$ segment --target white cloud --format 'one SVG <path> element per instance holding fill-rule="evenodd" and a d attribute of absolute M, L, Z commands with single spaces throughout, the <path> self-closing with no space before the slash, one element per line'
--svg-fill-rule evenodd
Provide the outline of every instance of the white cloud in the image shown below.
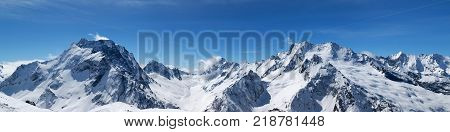
<path fill-rule="evenodd" d="M 50 53 L 49 55 L 48 53 L 47 59 L 52 60 L 58 57 L 57 55 L 54 55 Z"/>
<path fill-rule="evenodd" d="M 48 0 L 2 0 L 0 1 L 0 5 L 2 8 L 13 7 L 33 7 L 38 6 L 44 4 L 48 2 Z"/>
<path fill-rule="evenodd" d="M 187 68 L 182 67 L 180 68 L 179 69 L 179 70 L 190 73 L 193 72 L 192 70 Z"/>
<path fill-rule="evenodd" d="M 117 0 L 112 3 L 113 4 L 119 6 L 139 6 L 158 5 L 167 5 L 171 6 L 176 5 L 180 5 L 188 3 L 192 3 L 208 5 L 214 5 L 223 4 L 221 5 L 228 4 L 235 4 L 251 2 L 257 2 L 257 0 Z"/>
<path fill-rule="evenodd" d="M 223 58 L 219 56 L 214 56 L 208 59 L 204 60 L 203 59 L 199 60 L 199 66 L 197 70 L 194 70 L 198 72 L 203 72 L 208 69 L 212 67 L 212 66 L 216 64 L 222 60 Z"/>
<path fill-rule="evenodd" d="M 121 7 L 119 6 L 125 7 L 129 6 L 134 7 L 140 6 L 163 5 L 181 5 L 186 3 L 207 4 L 235 4 L 251 2 L 258 2 L 258 0 L 78 0 L 75 2 L 72 0 L 0 0 L 0 9 L 3 8 L 38 8 L 43 6 L 47 6 L 54 5 L 52 6 L 73 5 L 91 5 L 116 6 Z"/>
<path fill-rule="evenodd" d="M 173 65 L 164 65 L 167 67 L 171 69 L 175 69 L 176 67 Z"/>
<path fill-rule="evenodd" d="M 371 57 L 375 57 L 377 56 L 373 53 L 369 51 L 362 51 L 361 54 L 364 54 Z"/>
<path fill-rule="evenodd" d="M 102 36 L 97 33 L 94 35 L 95 34 L 90 34 L 88 35 L 92 36 L 95 41 L 104 40 L 108 40 L 110 39 L 104 36 Z"/>
<path fill-rule="evenodd" d="M 316 33 L 323 34 L 331 35 L 335 35 L 338 37 L 347 39 L 350 38 L 359 38 L 364 37 L 368 38 L 387 37 L 392 37 L 406 35 L 409 33 L 407 28 L 405 27 L 399 26 L 393 27 L 395 26 L 387 27 L 389 26 L 381 27 L 381 26 L 378 28 L 370 28 L 362 30 L 358 30 L 340 29 L 336 29 L 338 28 L 332 29 L 318 30 L 318 32 Z"/>

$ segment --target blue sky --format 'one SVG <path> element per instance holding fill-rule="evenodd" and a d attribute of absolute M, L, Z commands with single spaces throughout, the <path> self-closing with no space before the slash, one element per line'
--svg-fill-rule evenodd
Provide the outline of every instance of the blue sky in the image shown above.
<path fill-rule="evenodd" d="M 76 2 L 69 0 L 1 0 L 0 5 L 0 61 L 42 59 L 59 54 L 69 47 L 70 43 L 75 42 L 82 38 L 90 38 L 88 34 L 97 33 L 108 37 L 124 46 L 133 53 L 137 53 L 137 32 L 141 30 L 152 30 L 157 31 L 168 30 L 172 31 L 185 30 L 196 32 L 204 30 L 254 30 L 263 32 L 269 30 L 292 31 L 312 31 L 313 35 L 310 41 L 314 43 L 336 42 L 357 52 L 368 51 L 384 56 L 390 55 L 400 51 L 410 54 L 426 54 L 437 53 L 450 56 L 450 0 L 444 0 L 306 0 L 153 0 L 80 0 Z"/>

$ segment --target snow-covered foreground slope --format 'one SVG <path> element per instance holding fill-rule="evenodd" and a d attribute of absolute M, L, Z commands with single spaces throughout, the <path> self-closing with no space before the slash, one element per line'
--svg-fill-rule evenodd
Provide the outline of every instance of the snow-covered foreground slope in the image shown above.
<path fill-rule="evenodd" d="M 183 112 L 183 111 L 176 109 L 140 109 L 132 105 L 127 104 L 119 102 L 115 102 L 117 103 L 114 103 L 106 105 L 99 107 L 96 108 L 89 111 L 90 112 Z"/>
<path fill-rule="evenodd" d="M 0 93 L 0 112 L 50 112 L 50 110 L 42 109 L 26 103 L 18 100 L 14 98 L 8 96 L 2 93 Z"/>
<path fill-rule="evenodd" d="M 51 110 L 40 108 L 8 96 L 2 93 L 0 93 L 0 112 L 52 112 Z M 89 111 L 90 112 L 183 112 L 183 111 L 176 109 L 140 109 L 132 105 L 127 104 L 119 102 L 115 102 L 117 103 L 113 103 L 99 107 L 96 108 Z"/>
<path fill-rule="evenodd" d="M 230 62 L 220 57 L 214 57 L 209 60 L 204 60 L 196 73 L 189 73 L 152 61 L 142 68 L 137 63 L 132 54 L 110 40 L 88 41 L 84 39 L 74 44 L 66 51 L 56 59 L 44 62 L 36 62 L 19 67 L 13 74 L 0 84 L 0 91 L 17 99 L 34 103 L 39 107 L 59 111 L 131 112 L 138 111 L 182 111 L 206 112 L 213 111 L 221 112 L 240 111 L 338 111 L 342 112 L 355 111 L 450 111 L 450 58 L 438 54 L 414 56 L 401 53 L 387 57 L 370 56 L 354 52 L 350 49 L 340 46 L 335 43 L 313 44 L 306 42 L 292 44 L 288 51 L 279 53 L 265 60 L 254 63 L 238 63 Z"/>

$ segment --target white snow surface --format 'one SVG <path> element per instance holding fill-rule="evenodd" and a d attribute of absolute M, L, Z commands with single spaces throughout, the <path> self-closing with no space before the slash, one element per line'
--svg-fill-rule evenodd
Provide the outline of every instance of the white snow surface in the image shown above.
<path fill-rule="evenodd" d="M 140 109 L 132 105 L 127 104 L 120 102 L 115 102 L 117 103 L 113 103 L 99 107 L 93 109 L 88 112 L 183 112 L 183 111 L 176 109 Z"/>
<path fill-rule="evenodd" d="M 50 112 L 50 110 L 44 109 L 39 108 L 31 105 L 24 102 L 8 96 L 0 92 L 0 112 Z"/>

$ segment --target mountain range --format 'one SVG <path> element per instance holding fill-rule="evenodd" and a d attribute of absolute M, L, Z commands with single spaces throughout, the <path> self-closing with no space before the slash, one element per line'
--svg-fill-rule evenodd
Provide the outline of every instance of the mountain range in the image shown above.
<path fill-rule="evenodd" d="M 0 90 L 9 101 L 0 100 L 0 111 L 14 111 L 3 106 L 12 106 L 19 102 L 21 106 L 28 105 L 27 111 L 124 111 L 151 110 L 169 110 L 203 112 L 333 112 L 364 112 L 431 111 L 435 112 L 450 111 L 450 57 L 443 56 L 438 54 L 424 55 L 408 55 L 401 52 L 392 56 L 384 57 L 358 53 L 334 43 L 314 44 L 307 42 L 293 43 L 287 51 L 279 53 L 267 59 L 253 63 L 235 63 L 220 57 L 214 57 L 208 60 L 208 65 L 204 65 L 198 72 L 192 73 L 168 66 L 155 61 L 150 62 L 141 68 L 134 55 L 121 46 L 110 40 L 90 41 L 82 38 L 56 58 L 48 61 L 38 61 L 19 66 L 11 75 L 1 74 Z"/>

